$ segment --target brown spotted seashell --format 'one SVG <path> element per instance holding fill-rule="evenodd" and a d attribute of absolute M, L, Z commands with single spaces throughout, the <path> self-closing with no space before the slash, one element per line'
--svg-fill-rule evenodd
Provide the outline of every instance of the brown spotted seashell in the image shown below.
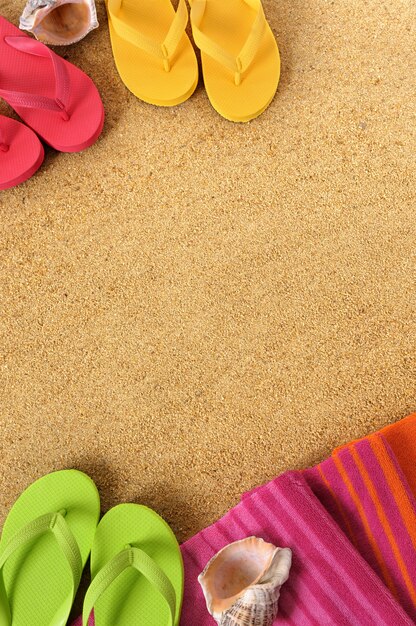
<path fill-rule="evenodd" d="M 46 44 L 53 45 L 67 45 L 77 42 L 87 35 L 93 29 L 98 27 L 97 14 L 94 0 L 28 0 L 19 24 L 20 29 L 31 32 L 36 38 Z"/>
<path fill-rule="evenodd" d="M 282 584 L 287 580 L 291 565 L 292 554 L 290 548 L 280 548 L 255 537 L 250 537 L 228 545 L 212 558 L 198 578 L 203 590 L 208 610 L 219 626 L 271 626 L 278 615 L 278 603 Z"/>

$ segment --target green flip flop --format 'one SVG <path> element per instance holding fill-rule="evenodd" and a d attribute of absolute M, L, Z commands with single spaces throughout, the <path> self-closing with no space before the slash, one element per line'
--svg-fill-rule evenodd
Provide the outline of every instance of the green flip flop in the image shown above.
<path fill-rule="evenodd" d="M 46 475 L 29 486 L 20 496 L 10 511 L 4 525 L 0 542 L 0 626 L 64 626 L 67 622 L 82 572 L 90 551 L 100 514 L 100 501 L 96 486 L 88 476 L 76 470 L 63 470 Z"/>
<path fill-rule="evenodd" d="M 121 504 L 110 510 L 102 519 L 98 526 L 91 552 L 91 571 L 92 581 L 85 598 L 82 620 L 83 626 L 87 626 L 89 616 L 94 608 L 95 626 L 135 626 L 142 623 L 148 626 L 178 626 L 182 604 L 184 575 L 182 558 L 177 540 L 167 523 L 156 513 L 147 507 L 135 504 Z"/>

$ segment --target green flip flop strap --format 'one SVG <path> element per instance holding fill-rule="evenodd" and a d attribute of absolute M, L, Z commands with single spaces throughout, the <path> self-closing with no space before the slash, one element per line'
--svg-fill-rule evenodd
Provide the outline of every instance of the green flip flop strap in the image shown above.
<path fill-rule="evenodd" d="M 47 532 L 52 532 L 68 564 L 72 576 L 73 588 L 71 596 L 68 601 L 68 606 L 60 607 L 52 623 L 56 623 L 59 615 L 70 609 L 77 588 L 79 584 L 82 572 L 82 561 L 78 545 L 71 530 L 64 517 L 65 512 L 59 512 L 49 513 L 39 517 L 30 522 L 18 531 L 9 541 L 0 555 L 0 624 L 12 623 L 11 613 L 3 577 L 3 568 L 10 556 L 23 546 L 31 541 L 36 539 Z"/>
<path fill-rule="evenodd" d="M 83 611 L 82 621 L 83 626 L 87 626 L 89 617 L 97 601 L 105 592 L 115 579 L 119 576 L 127 569 L 132 567 L 146 577 L 147 579 L 165 600 L 169 608 L 170 614 L 170 626 L 174 626 L 176 607 L 176 598 L 174 589 L 170 581 L 160 567 L 156 564 L 154 560 L 141 549 L 133 547 L 128 547 L 120 552 L 99 571 L 93 579 L 85 597 Z"/>

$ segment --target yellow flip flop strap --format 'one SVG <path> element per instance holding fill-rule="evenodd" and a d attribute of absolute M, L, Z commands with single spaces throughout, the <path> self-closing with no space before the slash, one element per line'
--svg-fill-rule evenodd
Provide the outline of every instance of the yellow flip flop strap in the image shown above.
<path fill-rule="evenodd" d="M 205 12 L 207 0 L 190 0 L 191 6 L 191 21 L 194 39 L 197 46 L 205 53 L 229 69 L 234 75 L 235 84 L 240 85 L 242 78 L 242 74 L 246 71 L 253 61 L 259 49 L 264 33 L 267 24 L 262 5 L 260 0 L 245 0 L 257 13 L 250 32 L 246 41 L 239 54 L 235 57 L 230 54 L 214 41 L 208 37 L 199 29 Z"/>
<path fill-rule="evenodd" d="M 171 62 L 177 48 L 182 38 L 188 22 L 188 12 L 186 7 L 185 0 L 179 0 L 179 4 L 174 18 L 167 34 L 163 42 L 159 43 L 147 37 L 129 25 L 118 17 L 122 2 L 122 0 L 108 0 L 107 6 L 109 18 L 114 29 L 119 36 L 133 45 L 141 49 L 150 55 L 157 57 L 163 61 L 165 71 L 169 72 L 171 68 Z M 157 11 L 155 11 L 155 19 L 157 19 Z"/>

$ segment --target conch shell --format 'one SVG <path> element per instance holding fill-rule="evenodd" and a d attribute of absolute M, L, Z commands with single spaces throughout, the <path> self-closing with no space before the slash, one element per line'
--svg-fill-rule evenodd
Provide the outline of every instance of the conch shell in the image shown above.
<path fill-rule="evenodd" d="M 28 0 L 20 21 L 20 29 L 31 32 L 36 38 L 46 44 L 55 45 L 67 45 L 77 42 L 87 35 L 90 31 L 98 27 L 97 14 L 94 0 Z"/>
<path fill-rule="evenodd" d="M 289 548 L 280 548 L 255 537 L 250 537 L 227 545 L 212 558 L 198 578 L 203 590 L 209 612 L 214 618 L 219 626 L 271 626 L 277 617 L 280 588 L 288 578 L 293 554 Z"/>

